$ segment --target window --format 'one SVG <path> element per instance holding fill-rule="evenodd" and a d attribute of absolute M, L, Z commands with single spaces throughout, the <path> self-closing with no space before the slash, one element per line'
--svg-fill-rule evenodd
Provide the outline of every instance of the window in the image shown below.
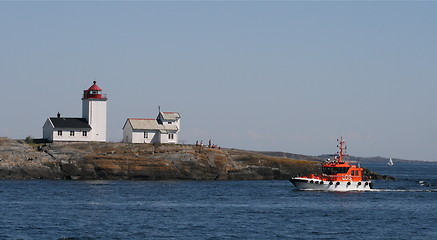
<path fill-rule="evenodd" d="M 62 136 L 62 130 L 61 130 L 56 131 L 58 132 L 58 136 Z"/>
<path fill-rule="evenodd" d="M 148 137 L 148 132 L 144 132 L 144 138 L 147 139 Z"/>
<path fill-rule="evenodd" d="M 74 136 L 75 135 L 74 131 L 70 131 L 70 136 Z"/>
<path fill-rule="evenodd" d="M 82 136 L 86 137 L 87 135 L 87 131 L 83 131 L 82 134 Z"/>
<path fill-rule="evenodd" d="M 168 124 L 172 124 L 172 122 L 168 122 Z"/>
<path fill-rule="evenodd" d="M 322 169 L 323 173 L 327 174 L 328 175 L 333 175 L 339 173 L 347 173 L 349 169 L 348 167 L 323 167 Z"/>
<path fill-rule="evenodd" d="M 170 139 L 174 139 L 174 134 L 170 133 L 172 134 L 169 134 L 168 138 Z"/>

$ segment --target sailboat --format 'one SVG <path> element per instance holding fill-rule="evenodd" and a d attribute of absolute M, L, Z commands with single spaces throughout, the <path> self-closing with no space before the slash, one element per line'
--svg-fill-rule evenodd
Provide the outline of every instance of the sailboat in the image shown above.
<path fill-rule="evenodd" d="M 391 157 L 387 163 L 387 166 L 393 166 L 394 164 L 392 160 L 392 159 Z"/>

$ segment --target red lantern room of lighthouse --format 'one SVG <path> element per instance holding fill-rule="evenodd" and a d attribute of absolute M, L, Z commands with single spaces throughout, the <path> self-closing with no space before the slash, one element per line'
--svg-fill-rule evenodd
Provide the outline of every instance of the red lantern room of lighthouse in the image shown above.
<path fill-rule="evenodd" d="M 84 90 L 83 99 L 99 99 L 106 100 L 107 98 L 106 94 L 102 94 L 102 90 L 97 84 L 96 86 L 96 81 L 93 81 L 93 85 L 87 90 Z"/>

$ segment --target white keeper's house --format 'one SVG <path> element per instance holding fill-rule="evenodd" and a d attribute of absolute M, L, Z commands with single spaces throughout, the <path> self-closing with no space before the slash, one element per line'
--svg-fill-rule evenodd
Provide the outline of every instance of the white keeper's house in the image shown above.
<path fill-rule="evenodd" d="M 158 117 L 155 119 L 129 118 L 126 121 L 123 127 L 123 142 L 132 143 L 178 143 L 178 136 L 180 129 L 180 114 L 177 112 L 159 112 Z"/>
<path fill-rule="evenodd" d="M 43 138 L 48 140 L 49 142 L 64 141 L 93 141 L 106 142 L 107 138 L 106 134 L 107 132 L 107 98 L 106 94 L 102 94 L 102 89 L 96 85 L 96 81 L 94 81 L 92 86 L 88 90 L 84 90 L 82 101 L 82 118 L 62 117 L 59 111 L 56 117 L 49 117 L 43 126 Z"/>

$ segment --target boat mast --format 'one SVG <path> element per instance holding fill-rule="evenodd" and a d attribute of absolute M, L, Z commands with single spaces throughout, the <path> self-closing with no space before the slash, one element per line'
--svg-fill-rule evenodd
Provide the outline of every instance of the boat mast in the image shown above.
<path fill-rule="evenodd" d="M 339 147 L 339 153 L 338 151 L 339 156 L 338 157 L 338 161 L 339 163 L 343 163 L 344 161 L 343 162 L 343 157 L 349 156 L 346 154 L 347 146 L 346 148 L 346 143 L 342 138 L 341 136 L 339 141 L 338 139 L 336 140 L 340 143 L 336 146 Z"/>

